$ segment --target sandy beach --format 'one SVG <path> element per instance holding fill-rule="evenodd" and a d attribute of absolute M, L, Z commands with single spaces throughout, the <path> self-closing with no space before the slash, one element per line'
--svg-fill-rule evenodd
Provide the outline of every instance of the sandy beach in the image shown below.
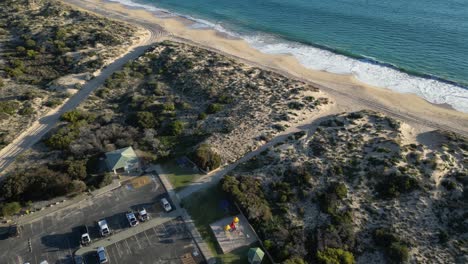
<path fill-rule="evenodd" d="M 155 29 L 163 29 L 156 34 L 165 35 L 167 39 L 195 44 L 211 50 L 225 54 L 247 63 L 277 72 L 298 79 L 312 83 L 330 96 L 341 111 L 354 111 L 364 109 L 371 109 L 390 115 L 407 123 L 416 128 L 416 133 L 437 129 L 444 129 L 453 131 L 461 134 L 468 135 L 468 114 L 456 111 L 445 105 L 438 105 L 432 104 L 413 94 L 400 94 L 384 88 L 374 87 L 363 83 L 349 75 L 341 75 L 307 69 L 292 56 L 286 54 L 282 55 L 265 54 L 253 48 L 245 41 L 228 37 L 216 31 L 208 29 L 194 29 L 189 26 L 195 22 L 181 17 L 168 16 L 160 12 L 153 12 L 143 9 L 125 6 L 117 3 L 98 0 L 61 0 L 64 2 L 86 10 L 112 18 L 139 25 L 151 31 Z"/>

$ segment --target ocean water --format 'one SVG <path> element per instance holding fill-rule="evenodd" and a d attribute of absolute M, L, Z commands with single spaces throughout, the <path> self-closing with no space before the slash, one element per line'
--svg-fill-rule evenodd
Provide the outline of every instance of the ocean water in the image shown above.
<path fill-rule="evenodd" d="M 182 15 L 195 21 L 193 28 L 212 28 L 245 39 L 254 47 L 266 53 L 279 54 L 292 54 L 306 67 L 335 73 L 352 74 L 365 83 L 387 88 L 402 93 L 414 93 L 433 103 L 450 105 L 459 111 L 468 112 L 468 0 L 462 0 L 303 0 L 111 0 L 132 6 L 138 6 L 152 10 L 162 9 L 169 12 L 168 16 L 175 15 Z"/>

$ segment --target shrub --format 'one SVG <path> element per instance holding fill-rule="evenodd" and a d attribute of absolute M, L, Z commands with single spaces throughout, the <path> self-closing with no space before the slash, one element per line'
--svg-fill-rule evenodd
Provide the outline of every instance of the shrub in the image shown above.
<path fill-rule="evenodd" d="M 36 42 L 34 41 L 35 40 L 29 39 L 25 41 L 25 46 L 29 48 L 34 48 L 36 46 Z"/>
<path fill-rule="evenodd" d="M 295 256 L 293 257 L 288 259 L 283 263 L 288 264 L 305 264 L 306 262 L 301 257 Z"/>
<path fill-rule="evenodd" d="M 209 145 L 205 144 L 203 144 L 198 147 L 193 156 L 194 161 L 197 165 L 199 167 L 205 170 L 212 170 L 218 168 L 221 164 L 221 156 L 217 153 L 212 150 Z"/>
<path fill-rule="evenodd" d="M 354 264 L 355 262 L 354 255 L 350 252 L 342 249 L 334 248 L 326 248 L 322 251 L 318 251 L 316 256 L 319 263 L 328 264 Z"/>
<path fill-rule="evenodd" d="M 113 179 L 113 175 L 110 173 L 105 173 L 102 177 L 102 178 L 98 186 L 100 188 L 104 187 L 112 183 Z"/>
<path fill-rule="evenodd" d="M 26 48 L 22 46 L 17 46 L 16 49 L 17 54 L 22 56 L 23 55 L 26 53 Z"/>
<path fill-rule="evenodd" d="M 68 192 L 71 193 L 80 193 L 84 192 L 87 188 L 86 184 L 83 181 L 79 180 L 74 180 L 69 184 L 68 188 Z"/>
<path fill-rule="evenodd" d="M 3 80 L 0 76 L 0 88 L 4 86 L 5 85 Z"/>
<path fill-rule="evenodd" d="M 201 112 L 198 116 L 198 120 L 205 120 L 207 118 L 207 114 L 205 112 Z"/>
<path fill-rule="evenodd" d="M 34 109 L 30 106 L 25 106 L 19 110 L 18 113 L 21 115 L 25 116 L 29 116 L 35 113 Z"/>
<path fill-rule="evenodd" d="M 170 112 L 175 111 L 175 107 L 174 103 L 170 102 L 168 102 L 164 104 L 163 107 L 164 111 L 166 111 Z"/>
<path fill-rule="evenodd" d="M 52 108 L 53 108 L 61 104 L 63 102 L 59 99 L 52 99 L 48 100 L 45 104 L 45 106 Z"/>
<path fill-rule="evenodd" d="M 398 175 L 394 173 L 393 174 L 386 176 L 381 182 L 376 185 L 376 189 L 379 194 L 382 198 L 394 198 L 400 196 L 401 194 L 408 193 L 419 188 L 418 181 L 414 178 L 410 176 L 406 175 Z"/>
<path fill-rule="evenodd" d="M 343 183 L 335 183 L 331 185 L 329 191 L 335 193 L 338 198 L 338 199 L 342 199 L 346 198 L 347 194 L 347 190 L 348 192 L 346 185 Z"/>
<path fill-rule="evenodd" d="M 2 101 L 4 102 L 0 102 L 0 113 L 4 113 L 10 115 L 12 115 L 16 113 L 17 109 L 19 104 L 17 102 L 13 101 Z"/>
<path fill-rule="evenodd" d="M 223 105 L 217 103 L 213 103 L 209 105 L 206 112 L 209 114 L 214 114 L 221 111 L 223 109 Z"/>
<path fill-rule="evenodd" d="M 393 260 L 394 263 L 400 263 L 408 261 L 409 257 L 409 252 L 407 246 L 397 242 L 394 243 L 393 242 L 387 250 L 387 253 L 390 259 Z"/>
<path fill-rule="evenodd" d="M 184 129 L 184 123 L 182 121 L 176 120 L 171 123 L 169 127 L 170 133 L 171 135 L 176 136 L 181 135 Z"/>
<path fill-rule="evenodd" d="M 66 162 L 67 168 L 67 172 L 70 177 L 75 180 L 83 180 L 87 177 L 87 172 L 86 168 L 87 160 L 69 160 L 67 161 Z"/>
<path fill-rule="evenodd" d="M 2 215 L 6 217 L 11 216 L 18 213 L 21 209 L 21 205 L 17 202 L 11 202 L 3 205 L 1 209 Z"/>
<path fill-rule="evenodd" d="M 151 112 L 143 111 L 139 112 L 137 112 L 136 117 L 138 126 L 142 128 L 153 128 L 156 126 L 157 122 L 154 116 Z"/>

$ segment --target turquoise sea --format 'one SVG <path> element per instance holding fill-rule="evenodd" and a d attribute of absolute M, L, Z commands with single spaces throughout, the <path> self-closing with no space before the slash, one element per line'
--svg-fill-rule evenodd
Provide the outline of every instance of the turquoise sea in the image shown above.
<path fill-rule="evenodd" d="M 403 93 L 409 92 L 415 93 L 433 103 L 446 103 L 463 112 L 468 112 L 468 0 L 462 0 L 315 0 L 115 0 L 129 6 L 138 6 L 152 10 L 160 9 L 192 19 L 194 28 L 212 28 L 244 39 L 257 49 L 267 53 L 289 53 L 297 57 L 301 63 L 310 68 L 337 73 L 350 73 L 366 83 L 388 88 Z"/>

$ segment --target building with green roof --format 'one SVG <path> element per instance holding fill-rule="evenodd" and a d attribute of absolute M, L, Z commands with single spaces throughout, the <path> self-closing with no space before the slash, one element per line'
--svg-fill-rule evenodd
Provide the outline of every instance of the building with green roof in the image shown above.
<path fill-rule="evenodd" d="M 116 175 L 118 171 L 123 171 L 128 173 L 134 171 L 138 171 L 140 168 L 139 160 L 137 156 L 132 147 L 128 147 L 105 153 L 106 159 L 106 164 L 109 170 L 113 171 Z"/>

